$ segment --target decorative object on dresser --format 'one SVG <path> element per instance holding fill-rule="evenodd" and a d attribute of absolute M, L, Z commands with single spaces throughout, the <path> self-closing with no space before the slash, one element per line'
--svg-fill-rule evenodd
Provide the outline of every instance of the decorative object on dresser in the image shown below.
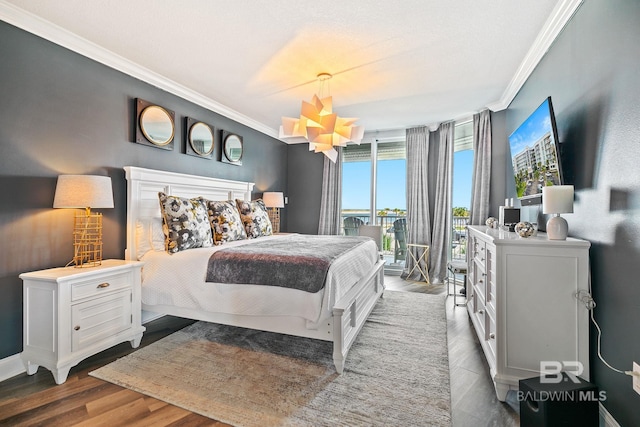
<path fill-rule="evenodd" d="M 74 253 L 72 261 L 67 265 L 74 263 L 76 267 L 83 267 L 99 265 L 102 260 L 102 213 L 91 213 L 91 208 L 114 208 L 111 178 L 107 176 L 81 175 L 59 175 L 57 182 L 53 208 L 84 208 L 84 213 L 76 213 L 74 220 Z"/>
<path fill-rule="evenodd" d="M 531 236 L 534 234 L 535 230 L 534 226 L 530 223 L 525 221 L 523 222 L 519 222 L 515 225 L 515 229 L 514 230 L 517 235 L 521 237 L 526 238 Z"/>
<path fill-rule="evenodd" d="M 568 225 L 566 220 L 559 215 L 562 213 L 573 213 L 574 189 L 574 185 L 558 185 L 554 186 L 547 186 L 542 189 L 543 209 L 543 214 L 556 214 L 547 221 L 546 227 L 546 231 L 549 239 L 554 240 L 565 240 L 568 235 Z"/>
<path fill-rule="evenodd" d="M 514 228 L 517 223 L 520 222 L 520 209 L 513 206 L 513 199 L 505 199 L 505 205 L 499 207 L 499 226 L 501 226 L 509 229 L 509 231 L 514 231 Z"/>
<path fill-rule="evenodd" d="M 268 211 L 269 218 L 272 224 L 274 234 L 280 232 L 280 214 L 279 209 L 284 207 L 284 197 L 282 192 L 264 192 L 262 198 L 266 207 Z"/>
<path fill-rule="evenodd" d="M 239 166 L 242 165 L 243 149 L 243 140 L 242 136 L 222 130 L 221 132 L 222 136 L 222 146 L 220 158 L 222 162 Z"/>
<path fill-rule="evenodd" d="M 175 123 L 175 116 L 174 112 L 141 99 L 136 99 L 136 137 L 134 142 L 167 150 L 173 150 L 174 143 Z"/>
<path fill-rule="evenodd" d="M 469 261 L 469 278 L 467 286 L 468 311 L 489 365 L 491 378 L 494 383 L 498 398 L 503 402 L 509 390 L 518 388 L 518 380 L 540 375 L 542 361 L 581 363 L 583 379 L 589 380 L 589 338 L 588 309 L 575 296 L 580 292 L 589 292 L 589 241 L 570 238 L 564 241 L 549 240 L 543 232 L 523 240 L 513 232 L 477 226 L 468 226 L 469 236 L 467 252 Z"/>
<path fill-rule="evenodd" d="M 213 157 L 215 142 L 215 136 L 214 128 L 206 123 L 197 120 L 190 117 L 185 117 L 185 154 L 203 158 L 211 159 Z"/>
<path fill-rule="evenodd" d="M 56 268 L 20 274 L 23 284 L 23 350 L 21 358 L 29 375 L 34 375 L 40 365 L 51 371 L 57 384 L 64 383 L 71 368 L 88 357 L 122 342 L 130 341 L 133 348 L 138 348 L 145 328 L 141 324 L 140 286 L 142 261 L 105 260 L 100 266 L 80 270 L 70 267 Z"/>

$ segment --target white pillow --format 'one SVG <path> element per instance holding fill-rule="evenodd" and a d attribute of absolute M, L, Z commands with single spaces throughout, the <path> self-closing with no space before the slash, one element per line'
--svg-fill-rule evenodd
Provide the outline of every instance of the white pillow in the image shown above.
<path fill-rule="evenodd" d="M 139 261 L 149 250 L 160 251 L 165 251 L 165 238 L 162 226 L 162 218 L 141 218 L 136 221 L 136 256 Z"/>

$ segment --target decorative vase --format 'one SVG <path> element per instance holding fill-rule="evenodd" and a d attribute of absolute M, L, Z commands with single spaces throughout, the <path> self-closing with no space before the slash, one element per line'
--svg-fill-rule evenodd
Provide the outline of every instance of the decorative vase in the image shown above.
<path fill-rule="evenodd" d="M 515 231 L 518 236 L 525 238 L 532 236 L 535 230 L 533 225 L 531 223 L 527 222 L 518 222 L 515 226 Z"/>

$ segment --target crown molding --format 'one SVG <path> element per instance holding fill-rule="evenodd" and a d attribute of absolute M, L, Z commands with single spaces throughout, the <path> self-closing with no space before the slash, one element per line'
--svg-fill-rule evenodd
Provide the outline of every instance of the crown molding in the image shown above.
<path fill-rule="evenodd" d="M 278 139 L 278 131 L 178 83 L 93 43 L 75 34 L 3 0 L 0 0 L 0 19 L 10 24 L 100 63 L 194 103 L 274 138 Z"/>
<path fill-rule="evenodd" d="M 523 60 L 518 69 L 503 94 L 500 100 L 486 105 L 486 107 L 493 111 L 498 111 L 506 109 L 510 104 L 550 47 L 583 2 L 583 0 L 564 0 L 558 3 Z"/>

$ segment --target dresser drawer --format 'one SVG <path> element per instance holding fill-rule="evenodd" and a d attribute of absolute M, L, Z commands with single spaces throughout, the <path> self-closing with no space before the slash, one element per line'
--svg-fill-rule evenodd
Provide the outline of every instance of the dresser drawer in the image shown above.
<path fill-rule="evenodd" d="M 495 315 L 488 308 L 485 314 L 486 326 L 486 334 L 485 336 L 488 343 L 492 358 L 495 360 L 496 356 L 496 340 L 497 342 Z"/>
<path fill-rule="evenodd" d="M 132 295 L 131 290 L 124 290 L 98 298 L 73 305 L 71 309 L 72 341 L 72 351 L 80 350 L 127 329 L 132 326 Z"/>
<path fill-rule="evenodd" d="M 486 250 L 486 243 L 482 240 L 478 239 L 474 239 L 472 246 L 472 255 L 474 260 L 478 263 L 484 268 L 486 256 L 485 252 Z"/>
<path fill-rule="evenodd" d="M 483 268 L 477 263 L 475 263 L 475 267 L 472 274 L 471 278 L 471 282 L 473 286 L 475 292 L 480 299 L 483 305 L 486 304 L 486 291 L 487 293 L 486 284 L 486 275 Z"/>
<path fill-rule="evenodd" d="M 475 318 L 474 324 L 478 325 L 477 335 L 484 338 L 486 329 L 486 310 L 484 305 L 478 295 L 475 295 L 474 310 L 472 314 Z"/>
<path fill-rule="evenodd" d="M 75 282 L 71 286 L 71 301 L 77 301 L 85 298 L 99 296 L 123 289 L 130 288 L 132 285 L 131 275 L 126 272 L 122 272 L 113 274 L 101 276 L 100 278 L 88 279 L 84 281 Z"/>

